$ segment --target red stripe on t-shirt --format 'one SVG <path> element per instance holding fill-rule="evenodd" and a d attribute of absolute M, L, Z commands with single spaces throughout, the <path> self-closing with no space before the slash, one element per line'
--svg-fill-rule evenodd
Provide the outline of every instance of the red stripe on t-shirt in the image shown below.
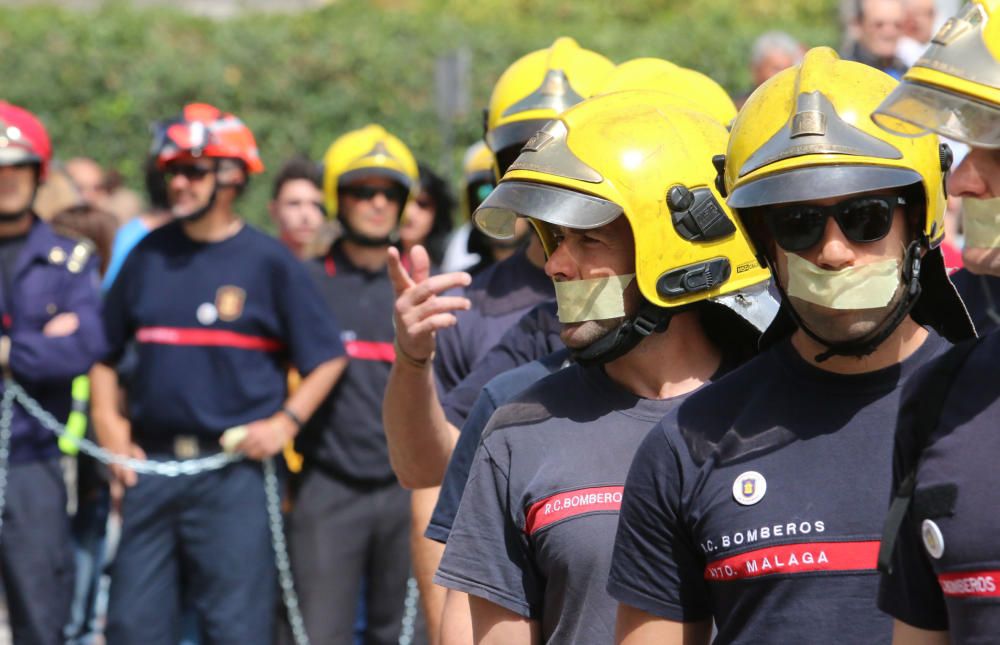
<path fill-rule="evenodd" d="M 621 505 L 623 486 L 606 486 L 586 488 L 562 492 L 536 502 L 530 506 L 526 514 L 525 532 L 530 535 L 549 525 L 572 516 L 601 511 L 618 511 Z"/>
<path fill-rule="evenodd" d="M 244 334 L 225 330 L 209 329 L 162 327 L 145 327 L 139 329 L 136 334 L 137 340 L 141 343 L 169 345 L 227 347 L 268 352 L 280 351 L 284 347 L 283 343 L 275 339 Z"/>
<path fill-rule="evenodd" d="M 329 277 L 333 277 L 337 275 L 337 270 L 335 262 L 331 255 L 328 255 L 324 261 L 324 265 L 325 271 Z"/>
<path fill-rule="evenodd" d="M 711 562 L 705 568 L 704 579 L 712 581 L 725 581 L 781 574 L 792 574 L 822 571 L 850 571 L 875 570 L 879 545 L 879 541 L 849 541 L 845 542 L 807 542 L 768 547 L 749 551 Z"/>
<path fill-rule="evenodd" d="M 393 343 L 385 342 L 361 341 L 347 341 L 344 346 L 348 357 L 360 360 L 379 361 L 393 363 L 396 357 Z"/>
<path fill-rule="evenodd" d="M 946 573 L 938 575 L 938 580 L 944 595 L 952 597 L 1000 597 L 1000 571 L 994 570 L 992 571 L 970 571 Z"/>

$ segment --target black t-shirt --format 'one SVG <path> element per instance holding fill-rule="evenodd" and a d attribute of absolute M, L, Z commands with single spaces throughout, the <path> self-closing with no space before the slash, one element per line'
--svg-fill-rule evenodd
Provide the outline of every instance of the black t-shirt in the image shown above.
<path fill-rule="evenodd" d="M 544 641 L 556 643 L 612 643 L 616 605 L 605 589 L 625 475 L 635 450 L 654 423 L 683 399 L 651 400 L 638 398 L 609 379 L 601 368 L 572 365 L 545 378 L 496 411 L 483 435 L 435 582 L 486 599 L 520 615 L 540 621 Z"/>
<path fill-rule="evenodd" d="M 496 409 L 506 403 L 541 379 L 569 364 L 569 350 L 564 349 L 538 360 L 534 360 L 497 375 L 484 386 L 461 429 L 461 433 L 451 456 L 440 490 L 434 511 L 424 537 L 443 543 L 447 541 L 483 431 Z"/>
<path fill-rule="evenodd" d="M 904 363 L 866 374 L 842 375 L 824 371 L 803 360 L 786 339 L 720 380 L 694 394 L 658 424 L 641 445 L 628 476 L 608 589 L 618 601 L 669 620 L 688 622 L 714 618 L 718 629 L 717 643 L 889 643 L 892 622 L 876 608 L 876 560 L 891 474 L 892 430 L 898 408 L 900 387 L 918 367 L 943 350 L 948 344 L 934 333 Z"/>
<path fill-rule="evenodd" d="M 926 382 L 935 364 L 928 365 L 917 374 L 904 391 L 897 432 L 893 490 L 919 457 L 916 485 L 910 509 L 901 528 L 893 558 L 893 573 L 882 580 L 878 606 L 903 622 L 928 630 L 949 630 L 953 643 L 996 643 L 1000 637 L 1000 475 L 997 465 L 1000 446 L 1000 334 L 991 334 L 980 341 L 950 386 L 938 426 L 921 453 L 914 444 L 913 428 L 923 400 L 928 395 Z"/>
<path fill-rule="evenodd" d="M 1000 277 L 992 276 L 976 275 L 965 269 L 961 269 L 950 277 L 963 300 L 979 335 L 983 336 L 1000 326 Z"/>
<path fill-rule="evenodd" d="M 304 455 L 306 467 L 316 466 L 341 479 L 364 484 L 383 484 L 396 481 L 389 460 L 381 413 L 384 394 L 395 353 L 393 342 L 392 314 L 394 303 L 394 293 L 386 268 L 372 272 L 352 264 L 338 243 L 326 256 L 307 263 L 307 268 L 323 296 L 323 300 L 342 326 L 341 338 L 351 361 L 334 388 L 296 439 L 296 447 Z"/>
<path fill-rule="evenodd" d="M 458 428 L 463 426 L 484 386 L 494 377 L 527 363 L 547 356 L 565 347 L 559 336 L 561 328 L 556 315 L 556 303 L 547 301 L 533 308 L 505 333 L 498 343 L 476 362 L 471 372 L 455 387 L 447 392 L 441 403 L 448 421 Z"/>
<path fill-rule="evenodd" d="M 199 434 L 215 438 L 228 428 L 270 416 L 280 409 L 287 395 L 287 364 L 291 363 L 303 374 L 344 353 L 337 326 L 300 262 L 278 241 L 246 224 L 232 237 L 216 243 L 201 243 L 190 239 L 176 221 L 151 232 L 132 250 L 104 300 L 103 322 L 110 349 L 104 360 L 115 364 L 129 341 L 136 339 L 138 360 L 128 386 L 129 415 L 139 440 L 159 441 L 180 434 Z"/>
<path fill-rule="evenodd" d="M 554 299 L 554 286 L 542 269 L 532 264 L 527 257 L 525 250 L 521 249 L 508 259 L 490 266 L 475 276 L 469 287 L 448 295 L 463 295 L 471 301 L 471 309 L 455 313 L 458 323 L 437 333 L 436 340 L 435 376 L 441 398 L 469 374 L 478 360 L 484 356 L 520 318 L 537 304 Z"/>

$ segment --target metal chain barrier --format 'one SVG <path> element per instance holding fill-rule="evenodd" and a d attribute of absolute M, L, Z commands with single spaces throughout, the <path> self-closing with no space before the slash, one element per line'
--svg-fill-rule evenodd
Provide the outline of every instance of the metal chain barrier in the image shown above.
<path fill-rule="evenodd" d="M 407 581 L 407 593 L 404 604 L 404 613 L 399 641 L 399 645 L 411 645 L 414 639 L 416 631 L 416 621 L 419 607 L 420 593 L 417 581 L 411 576 Z"/>
<path fill-rule="evenodd" d="M 219 453 L 208 457 L 190 460 L 150 461 L 125 457 L 108 451 L 86 438 L 70 437 L 65 431 L 65 426 L 56 419 L 13 380 L 5 378 L 3 396 L 0 400 L 0 528 L 1 532 L 9 467 L 9 451 L 12 428 L 14 402 L 18 403 L 45 428 L 59 437 L 65 436 L 78 445 L 80 451 L 105 464 L 126 467 L 139 474 L 172 477 L 196 475 L 220 469 L 244 459 L 242 454 Z M 310 645 L 294 584 L 284 531 L 279 484 L 273 458 L 262 461 L 267 512 L 279 583 L 295 645 Z"/>
<path fill-rule="evenodd" d="M 6 501 L 6 492 L 9 469 L 9 453 L 12 428 L 14 393 L 5 389 L 0 406 L 0 533 L 2 533 L 4 512 Z"/>

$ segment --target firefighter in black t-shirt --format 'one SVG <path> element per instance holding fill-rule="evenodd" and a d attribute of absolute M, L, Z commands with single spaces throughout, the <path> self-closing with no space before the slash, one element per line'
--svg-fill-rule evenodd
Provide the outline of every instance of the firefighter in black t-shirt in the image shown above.
<path fill-rule="evenodd" d="M 638 451 L 626 483 L 608 590 L 619 600 L 618 633 L 621 643 L 707 643 L 714 623 L 718 642 L 888 643 L 892 625 L 876 608 L 876 553 L 886 502 L 878 487 L 889 485 L 892 425 L 901 386 L 917 368 L 954 341 L 973 336 L 972 324 L 946 275 L 940 250 L 944 206 L 943 171 L 948 165 L 935 138 L 917 139 L 889 135 L 872 123 L 869 113 L 896 85 L 890 77 L 865 65 L 841 60 L 828 47 L 808 51 L 802 63 L 771 78 L 750 97 L 733 124 L 726 157 L 717 159 L 730 205 L 749 231 L 759 258 L 771 267 L 783 307 L 764 337 L 761 355 L 690 397 L 661 421 Z"/>
<path fill-rule="evenodd" d="M 1000 551 L 996 537 L 1000 528 L 995 511 L 999 500 L 995 461 L 1000 447 L 996 431 L 1000 408 L 997 360 L 1000 355 L 1000 336 L 992 331 L 974 346 L 956 348 L 921 371 L 904 394 L 897 430 L 893 491 L 902 494 L 903 481 L 910 478 L 912 500 L 901 524 L 889 524 L 883 550 L 891 567 L 883 581 L 878 605 L 896 619 L 895 644 L 914 645 L 954 642 L 995 642 L 1000 630 Z M 996 302 L 988 302 L 989 295 L 1000 296 L 1000 130 L 1000 1 L 974 0 L 944 25 L 923 57 L 912 67 L 897 90 L 876 109 L 872 117 L 884 128 L 910 136 L 930 131 L 967 143 L 972 149 L 948 180 L 949 193 L 963 198 L 966 266 L 979 273 L 973 294 L 986 294 L 974 304 L 989 306 L 974 312 L 997 317 Z"/>
<path fill-rule="evenodd" d="M 337 218 L 344 232 L 327 253 L 307 264 L 310 274 L 342 328 L 341 337 L 351 363 L 295 444 L 304 461 L 289 529 L 291 556 L 307 631 L 314 643 L 351 643 L 358 599 L 364 581 L 367 644 L 398 642 L 409 571 L 409 493 L 399 485 L 390 465 L 382 423 L 381 403 L 389 372 L 395 360 L 404 360 L 393 345 L 393 291 L 386 268 L 386 250 L 395 240 L 403 208 L 416 190 L 417 165 L 407 145 L 378 125 L 370 125 L 337 138 L 324 157 L 324 194 L 329 215 Z"/>

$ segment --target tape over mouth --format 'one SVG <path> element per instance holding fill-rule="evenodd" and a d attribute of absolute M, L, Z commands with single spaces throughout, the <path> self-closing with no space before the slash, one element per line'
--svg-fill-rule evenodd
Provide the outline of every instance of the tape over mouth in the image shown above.
<path fill-rule="evenodd" d="M 594 196 L 555 186 L 524 181 L 504 181 L 495 188 L 474 213 L 474 220 L 478 228 L 488 236 L 500 239 L 512 238 L 517 217 L 527 217 L 539 220 L 550 225 L 576 229 L 595 229 L 610 223 L 623 214 L 622 208 L 613 202 Z"/>
<path fill-rule="evenodd" d="M 991 249 L 1000 248 L 1000 198 L 982 200 L 965 197 L 962 202 L 962 224 L 966 248 Z"/>
<path fill-rule="evenodd" d="M 634 281 L 635 273 L 598 278 L 554 282 L 558 310 L 557 314 L 560 323 L 567 324 L 625 317 L 624 290 Z"/>
<path fill-rule="evenodd" d="M 834 271 L 823 269 L 793 253 L 786 255 L 789 280 L 787 291 L 788 296 L 830 309 L 847 310 L 880 309 L 888 305 L 900 287 L 900 264 L 896 258 Z"/>
<path fill-rule="evenodd" d="M 903 81 L 882 103 L 872 115 L 873 121 L 882 128 L 904 137 L 919 137 L 931 132 L 965 143 L 971 146 L 995 149 L 1000 147 L 1000 106 L 965 96 L 934 86 L 913 81 Z"/>

